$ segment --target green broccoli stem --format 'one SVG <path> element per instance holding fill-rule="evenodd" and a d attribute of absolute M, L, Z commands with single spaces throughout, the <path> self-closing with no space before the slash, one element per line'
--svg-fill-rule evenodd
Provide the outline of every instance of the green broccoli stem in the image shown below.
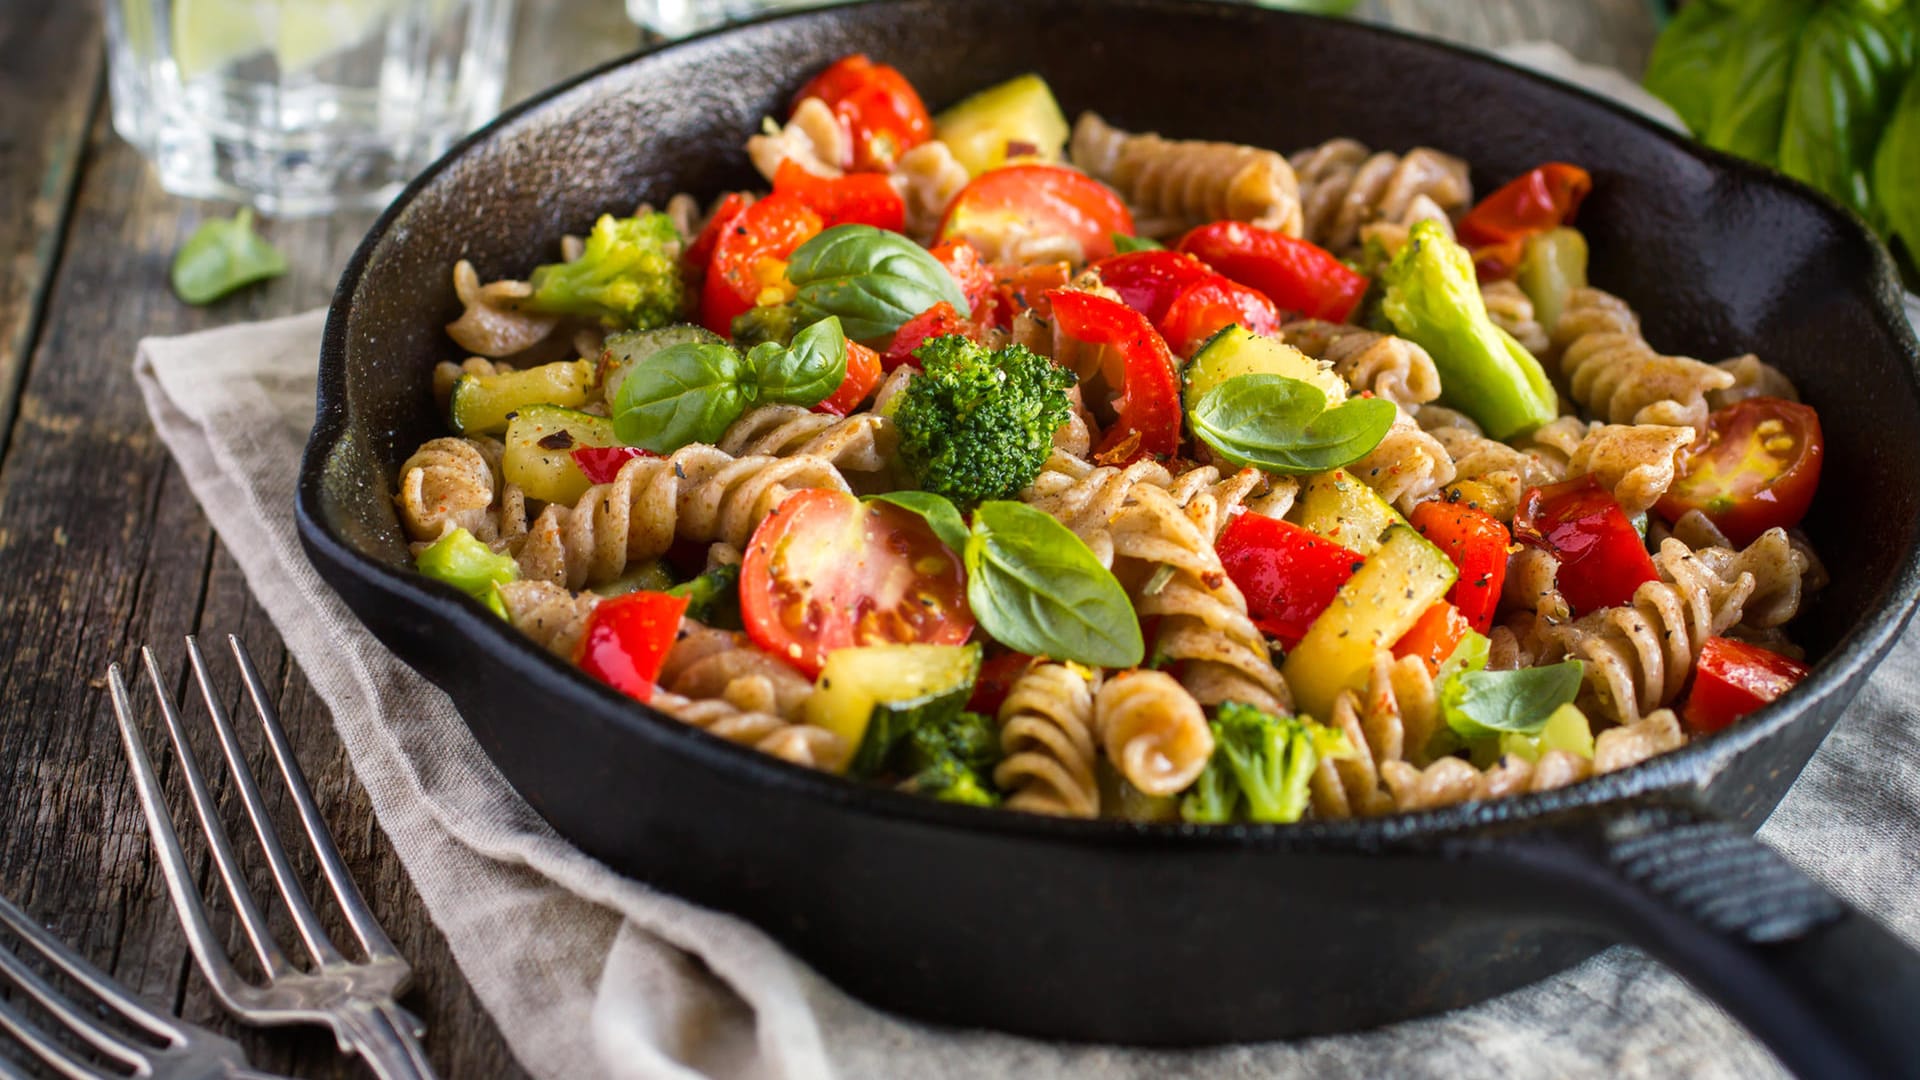
<path fill-rule="evenodd" d="M 681 237 L 666 214 L 654 213 L 628 218 L 600 217 L 586 240 L 580 257 L 573 261 L 539 266 L 531 275 L 532 294 L 522 306 L 537 313 L 595 318 L 611 328 L 644 329 L 665 325 L 679 318 L 685 294 L 678 257 Z"/>
<path fill-rule="evenodd" d="M 1479 288 L 1471 253 L 1450 237 L 1441 222 L 1423 221 L 1413 226 L 1407 243 L 1383 272 L 1386 289 L 1379 308 L 1401 336 L 1423 347 L 1432 357 L 1441 377 L 1443 401 L 1469 415 L 1493 438 L 1504 440 L 1526 433 L 1558 417 L 1558 396 L 1539 361 L 1489 317 Z"/>

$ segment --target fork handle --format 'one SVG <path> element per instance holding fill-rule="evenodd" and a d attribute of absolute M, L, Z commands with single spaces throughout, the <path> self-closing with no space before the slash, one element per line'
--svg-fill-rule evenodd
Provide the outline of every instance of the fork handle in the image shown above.
<path fill-rule="evenodd" d="M 417 1018 L 390 999 L 378 1001 L 352 1003 L 340 1018 L 336 1031 L 343 1052 L 359 1055 L 379 1080 L 438 1080 L 417 1037 L 425 1029 Z"/>

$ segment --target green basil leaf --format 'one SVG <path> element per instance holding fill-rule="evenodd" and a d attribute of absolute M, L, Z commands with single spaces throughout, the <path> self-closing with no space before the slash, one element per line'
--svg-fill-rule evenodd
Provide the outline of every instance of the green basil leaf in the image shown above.
<path fill-rule="evenodd" d="M 170 268 L 170 282 L 177 296 L 188 304 L 205 305 L 246 285 L 285 274 L 289 266 L 283 254 L 253 229 L 253 210 L 242 207 L 232 219 L 212 218 L 202 222 L 178 251 Z"/>
<path fill-rule="evenodd" d="M 978 624 L 996 640 L 1018 651 L 1095 666 L 1118 668 L 1136 667 L 1144 657 L 1144 644 L 1136 614 L 1124 588 L 1072 531 L 1043 511 L 1012 501 L 987 501 L 977 508 L 962 557 L 968 574 L 968 601 Z"/>
<path fill-rule="evenodd" d="M 1876 144 L 1897 103 L 1912 60 L 1914 28 L 1903 12 L 1882 16 L 1857 3 L 1828 3 L 1815 12 L 1802 33 L 1787 98 L 1779 146 L 1779 166 L 1781 170 L 1824 191 L 1879 226 L 1883 224 L 1872 200 L 1869 178 Z"/>
<path fill-rule="evenodd" d="M 1920 265 L 1920 69 L 1907 82 L 1892 120 L 1882 134 L 1874 164 L 1874 187 L 1879 206 L 1890 233 L 1902 238 L 1911 261 Z"/>
<path fill-rule="evenodd" d="M 808 326 L 793 337 L 791 344 L 784 347 L 770 341 L 754 347 L 748 355 L 761 401 L 810 407 L 832 395 L 845 379 L 847 366 L 847 343 L 837 318 L 829 316 Z"/>
<path fill-rule="evenodd" d="M 1705 135 L 1714 117 L 1716 71 L 1727 53 L 1740 47 L 1742 24 L 1738 13 L 1712 0 L 1697 0 L 1684 6 L 1660 34 L 1652 51 L 1644 81 L 1645 87 L 1672 107 L 1695 135 Z"/>
<path fill-rule="evenodd" d="M 665 455 L 691 443 L 715 443 L 752 400 L 751 372 L 745 360 L 729 344 L 687 343 L 662 349 L 623 380 L 612 408 L 615 432 L 624 443 Z"/>
<path fill-rule="evenodd" d="M 1122 254 L 1142 251 L 1165 250 L 1164 245 L 1150 237 L 1124 235 L 1114 232 L 1111 237 L 1116 253 Z"/>
<path fill-rule="evenodd" d="M 865 225 L 849 224 L 829 228 L 796 249 L 787 265 L 787 277 L 797 288 L 795 307 L 809 319 L 839 316 L 845 336 L 858 342 L 890 338 L 904 323 L 944 300 L 963 316 L 971 314 L 966 297 L 950 273 L 926 250 L 905 236 Z"/>
<path fill-rule="evenodd" d="M 1194 433 L 1228 461 L 1277 473 L 1301 474 L 1322 472 L 1347 465 L 1369 453 L 1380 442 L 1398 414 L 1394 404 L 1383 399 L 1356 398 L 1332 409 L 1325 408 L 1326 394 L 1317 387 L 1284 376 L 1262 373 L 1234 376 L 1208 391 L 1194 406 L 1190 416 Z"/>
<path fill-rule="evenodd" d="M 1712 80 L 1713 94 L 1712 119 L 1700 138 L 1714 147 L 1770 165 L 1777 165 L 1780 135 L 1785 115 L 1785 106 L 1800 37 L 1816 6 L 1811 0 L 1776 0 L 1742 9 L 1740 34 L 1722 54 Z"/>
<path fill-rule="evenodd" d="M 1439 697 L 1447 727 L 1469 742 L 1506 733 L 1537 735 L 1558 707 L 1572 703 L 1582 684 L 1583 662 L 1569 659 L 1554 665 L 1508 671 L 1462 671 L 1452 674 L 1442 686 Z"/>
<path fill-rule="evenodd" d="M 884 502 L 912 512 L 923 518 L 942 543 L 957 553 L 964 553 L 971 532 L 965 520 L 951 501 L 935 492 L 904 490 L 868 496 L 868 500 Z"/>

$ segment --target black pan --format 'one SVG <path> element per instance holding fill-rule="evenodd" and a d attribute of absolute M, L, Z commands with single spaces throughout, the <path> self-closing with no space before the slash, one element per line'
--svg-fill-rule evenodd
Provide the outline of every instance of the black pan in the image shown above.
<path fill-rule="evenodd" d="M 1614 106 L 1462 51 L 1364 26 L 1242 7 L 1147 0 L 910 0 L 776 18 L 674 45 L 606 67 L 513 111 L 430 169 L 393 205 L 354 255 L 333 303 L 321 357 L 318 415 L 299 486 L 299 526 L 313 562 L 383 643 L 449 692 L 497 767 L 560 832 L 606 863 L 688 898 L 750 918 L 852 993 L 905 1015 L 1047 1037 L 1173 1046 L 1351 1030 L 1467 1005 L 1563 970 L 1614 940 L 1632 940 L 1670 963 L 1809 1076 L 1919 1074 L 1920 964 L 1889 932 L 1817 887 L 1751 838 L 1908 619 L 1920 581 L 1914 551 L 1920 516 L 1920 348 L 1902 320 L 1891 262 L 1856 219 L 1797 184 L 1677 138 Z M 486 276 L 521 274 L 602 211 L 753 184 L 740 144 L 813 69 L 855 49 L 895 62 L 936 105 L 1021 71 L 1041 71 L 1070 112 L 1093 106 L 1126 127 L 1292 148 L 1344 134 L 1387 149 L 1427 143 L 1468 158 L 1482 191 L 1547 158 L 1581 162 L 1597 180 L 1580 220 L 1593 245 L 1592 278 L 1638 307 L 1654 342 L 1711 358 L 1753 349 L 1788 371 L 1827 419 L 1827 474 L 1808 527 L 1836 578 L 1794 628 L 1819 663 L 1803 687 L 1724 733 L 1635 768 L 1547 794 L 1370 821 L 1211 829 L 1054 820 L 938 804 L 789 767 L 649 712 L 544 654 L 474 604 L 411 573 L 389 499 L 398 462 L 443 427 L 428 386 L 432 363 L 458 354 L 441 327 L 458 313 L 448 267 L 465 256 Z"/>

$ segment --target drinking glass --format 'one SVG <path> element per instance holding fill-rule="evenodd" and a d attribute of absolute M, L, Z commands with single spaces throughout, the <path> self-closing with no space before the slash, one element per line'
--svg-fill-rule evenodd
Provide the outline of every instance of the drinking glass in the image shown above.
<path fill-rule="evenodd" d="M 497 113 L 503 93 L 513 0 L 107 0 L 109 71 L 114 129 L 153 162 L 163 188 L 178 195 L 249 202 L 265 213 L 290 217 L 385 205 L 402 185 L 461 137 Z"/>

